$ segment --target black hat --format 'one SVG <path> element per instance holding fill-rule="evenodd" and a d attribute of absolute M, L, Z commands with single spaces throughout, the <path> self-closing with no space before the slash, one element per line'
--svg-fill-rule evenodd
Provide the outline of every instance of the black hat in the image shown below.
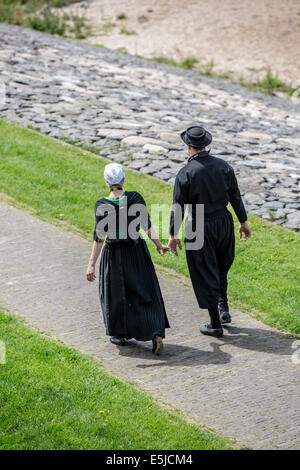
<path fill-rule="evenodd" d="M 208 145 L 212 142 L 212 138 L 211 134 L 202 127 L 200 126 L 194 126 L 190 127 L 185 131 L 180 134 L 181 138 L 185 144 L 189 145 L 195 148 L 200 148 L 204 147 Z"/>

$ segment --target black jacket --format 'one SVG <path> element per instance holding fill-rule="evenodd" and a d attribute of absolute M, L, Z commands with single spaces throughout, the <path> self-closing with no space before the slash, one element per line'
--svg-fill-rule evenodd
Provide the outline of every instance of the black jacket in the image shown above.
<path fill-rule="evenodd" d="M 178 173 L 175 181 L 173 197 L 173 204 L 179 204 L 181 207 L 181 223 L 184 215 L 184 204 L 191 204 L 193 208 L 197 204 L 204 204 L 204 216 L 226 208 L 228 202 L 230 202 L 236 214 L 239 221 L 243 222 L 247 220 L 247 216 L 244 205 L 242 200 L 233 168 L 225 161 L 219 158 L 212 156 L 206 151 L 201 151 L 195 157 L 191 157 L 188 162 Z M 174 234 L 174 211 L 172 211 L 170 223 L 170 235 L 176 235 L 179 229 L 177 226 Z"/>

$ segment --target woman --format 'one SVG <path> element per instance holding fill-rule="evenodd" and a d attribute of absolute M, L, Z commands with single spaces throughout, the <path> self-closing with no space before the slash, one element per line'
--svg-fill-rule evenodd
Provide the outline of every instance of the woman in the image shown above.
<path fill-rule="evenodd" d="M 99 294 L 106 331 L 112 343 L 119 345 L 126 345 L 126 339 L 133 338 L 140 341 L 147 341 L 152 340 L 153 345 L 152 352 L 157 355 L 162 351 L 165 334 L 165 330 L 169 325 L 158 281 L 147 245 L 139 233 L 140 225 L 155 245 L 160 256 L 169 250 L 162 244 L 152 226 L 144 199 L 137 191 L 123 191 L 123 185 L 125 178 L 124 170 L 121 165 L 113 163 L 106 165 L 104 172 L 104 178 L 110 190 L 109 196 L 98 200 L 95 204 L 95 226 L 93 247 L 86 274 L 88 281 L 95 281 L 95 264 L 102 249 L 99 273 Z M 104 239 L 105 243 L 102 251 Z"/>

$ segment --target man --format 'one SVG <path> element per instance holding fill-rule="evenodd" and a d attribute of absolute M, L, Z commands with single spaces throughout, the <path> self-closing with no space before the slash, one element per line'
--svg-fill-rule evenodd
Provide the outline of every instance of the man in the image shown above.
<path fill-rule="evenodd" d="M 188 162 L 179 172 L 175 181 L 173 200 L 173 208 L 170 223 L 170 237 L 168 247 L 177 256 L 177 245 L 181 250 L 181 244 L 177 236 L 184 215 L 185 205 L 189 204 L 190 216 L 194 232 L 197 224 L 196 218 L 198 205 L 204 204 L 204 222 L 202 226 L 204 238 L 202 247 L 194 249 L 192 244 L 187 245 L 187 238 L 185 239 L 186 245 L 186 257 L 193 288 L 200 308 L 207 308 L 212 322 L 199 328 L 202 334 L 218 337 L 223 337 L 222 323 L 230 323 L 231 319 L 228 306 L 227 293 L 227 274 L 233 262 L 235 242 L 233 221 L 231 213 L 225 208 L 230 201 L 240 223 L 238 235 L 246 241 L 251 236 L 251 231 L 247 223 L 247 216 L 233 169 L 225 160 L 211 156 L 206 147 L 212 142 L 212 135 L 201 126 L 192 126 L 180 135 L 187 147 L 189 156 Z"/>

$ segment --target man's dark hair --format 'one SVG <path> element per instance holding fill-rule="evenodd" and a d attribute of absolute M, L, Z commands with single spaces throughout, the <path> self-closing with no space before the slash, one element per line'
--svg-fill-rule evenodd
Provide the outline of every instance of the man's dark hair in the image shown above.
<path fill-rule="evenodd" d="M 202 151 L 206 149 L 206 147 L 198 148 L 191 146 L 194 150 L 198 152 Z"/>

